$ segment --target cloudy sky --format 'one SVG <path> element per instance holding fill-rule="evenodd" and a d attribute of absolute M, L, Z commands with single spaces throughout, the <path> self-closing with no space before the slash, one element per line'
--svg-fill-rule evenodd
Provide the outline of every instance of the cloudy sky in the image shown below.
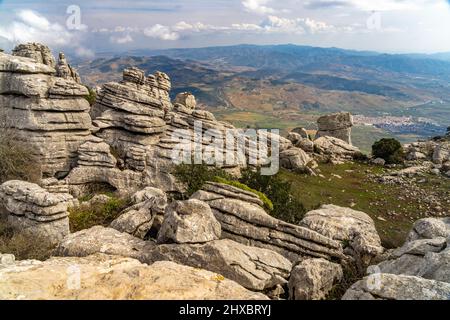
<path fill-rule="evenodd" d="M 0 47 L 9 51 L 16 43 L 35 41 L 47 43 L 55 50 L 67 50 L 81 57 L 92 57 L 99 52 L 121 52 L 133 49 L 154 49 L 184 47 L 199 47 L 248 43 L 257 44 L 280 44 L 285 43 L 388 52 L 422 52 L 426 53 L 450 51 L 450 0 L 170 0 L 140 0 L 136 1 L 110 0 L 97 1 L 91 0 L 0 0 Z"/>

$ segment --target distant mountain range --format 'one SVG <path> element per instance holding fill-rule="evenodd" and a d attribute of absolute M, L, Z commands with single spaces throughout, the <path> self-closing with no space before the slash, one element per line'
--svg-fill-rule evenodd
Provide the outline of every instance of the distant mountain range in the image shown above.
<path fill-rule="evenodd" d="M 158 70 L 168 73 L 172 80 L 173 96 L 182 91 L 190 91 L 196 95 L 200 108 L 210 109 L 225 119 L 246 125 L 244 118 L 256 126 L 276 126 L 287 129 L 298 124 L 313 123 L 316 116 L 328 112 L 345 111 L 373 117 L 384 116 L 409 116 L 428 119 L 436 124 L 436 133 L 450 125 L 450 54 L 421 55 L 415 54 L 386 54 L 374 52 L 345 50 L 336 48 L 319 48 L 306 46 L 286 45 L 259 46 L 255 45 L 238 45 L 234 46 L 191 49 L 137 50 L 119 54 L 106 54 L 92 61 L 80 62 L 76 65 L 85 82 L 92 86 L 111 81 L 121 80 L 121 71 L 128 66 L 136 66 L 151 74 Z M 420 136 L 416 128 L 411 128 L 411 133 Z"/>

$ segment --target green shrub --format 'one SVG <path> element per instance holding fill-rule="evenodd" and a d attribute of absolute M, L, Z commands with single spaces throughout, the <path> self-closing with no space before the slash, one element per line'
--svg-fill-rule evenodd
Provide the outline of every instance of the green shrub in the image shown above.
<path fill-rule="evenodd" d="M 306 210 L 302 202 L 291 194 L 291 185 L 289 182 L 285 181 L 278 175 L 269 176 L 261 175 L 260 170 L 252 170 L 250 167 L 242 171 L 242 177 L 238 180 L 247 186 L 264 194 L 270 199 L 273 205 L 273 210 L 270 210 L 270 214 L 275 217 L 290 223 L 297 224 L 301 221 L 305 214 Z"/>
<path fill-rule="evenodd" d="M 130 199 L 125 199 L 112 197 L 105 203 L 82 203 L 77 207 L 69 208 L 69 212 L 70 228 L 71 232 L 75 232 L 93 227 L 97 225 L 108 226 L 115 219 L 120 216 L 122 211 L 131 205 Z"/>
<path fill-rule="evenodd" d="M 375 158 L 381 158 L 385 160 L 389 164 L 398 164 L 403 162 L 405 156 L 404 151 L 401 144 L 398 140 L 394 139 L 388 139 L 384 138 L 374 143 L 372 147 L 372 153 Z"/>
<path fill-rule="evenodd" d="M 88 89 L 89 93 L 86 97 L 85 95 L 85 99 L 89 102 L 90 106 L 93 106 L 96 100 L 96 92 L 91 88 L 89 87 L 85 87 Z"/>
<path fill-rule="evenodd" d="M 15 131 L 6 125 L 6 120 L 0 114 L 0 184 L 9 180 L 20 180 L 32 182 L 38 182 L 41 178 L 41 167 L 39 159 L 34 155 L 31 149 L 23 141 L 19 141 Z"/>
<path fill-rule="evenodd" d="M 258 198 L 264 203 L 264 207 L 268 210 L 272 212 L 274 208 L 271 200 L 267 198 L 267 196 L 263 193 L 259 191 L 255 190 L 240 182 L 239 181 L 229 180 L 219 177 L 215 176 L 214 181 L 220 183 L 229 185 L 243 190 L 251 192 L 258 196 Z"/>
<path fill-rule="evenodd" d="M 12 228 L 8 227 L 6 221 L 2 218 L 0 218 L 0 253 L 4 253 L 13 254 L 16 258 L 18 260 L 34 259 L 43 261 L 51 257 L 55 246 L 48 241 L 45 237 L 33 237 L 32 241 L 29 236 L 15 232 Z"/>
<path fill-rule="evenodd" d="M 176 167 L 173 173 L 177 179 L 181 182 L 186 185 L 186 192 L 182 196 L 182 198 L 188 198 L 197 191 L 201 189 L 205 183 L 209 181 L 214 181 L 218 177 L 223 178 L 228 180 L 232 180 L 232 176 L 223 170 L 222 169 L 209 167 L 207 165 L 181 164 Z"/>

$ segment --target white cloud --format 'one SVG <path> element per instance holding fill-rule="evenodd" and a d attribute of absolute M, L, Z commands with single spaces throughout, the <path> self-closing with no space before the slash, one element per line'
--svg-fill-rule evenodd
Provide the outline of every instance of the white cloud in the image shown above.
<path fill-rule="evenodd" d="M 84 47 L 80 47 L 76 48 L 75 52 L 78 57 L 87 58 L 91 58 L 95 57 L 95 53 L 91 50 Z"/>
<path fill-rule="evenodd" d="M 178 40 L 180 36 L 177 32 L 172 31 L 171 28 L 160 24 L 157 24 L 153 26 L 145 29 L 144 30 L 144 34 L 148 37 L 156 38 L 158 39 L 170 41 Z"/>
<path fill-rule="evenodd" d="M 269 1 L 270 3 L 270 0 L 242 0 L 242 4 L 246 9 L 248 11 L 253 12 L 259 14 L 271 14 L 275 13 L 275 9 L 274 9 L 270 7 L 266 6 Z"/>
<path fill-rule="evenodd" d="M 117 37 L 115 36 L 110 37 L 110 41 L 117 44 L 125 44 L 130 43 L 134 41 L 130 34 L 125 34 L 127 35 Z"/>
<path fill-rule="evenodd" d="M 334 26 L 321 21 L 317 21 L 310 18 L 295 18 L 297 19 L 282 18 L 275 16 L 270 16 L 262 22 L 260 26 L 263 30 L 267 32 L 286 33 L 291 33 L 300 34 L 307 33 L 311 34 L 327 32 L 333 32 L 339 29 Z"/>
<path fill-rule="evenodd" d="M 74 36 L 62 26 L 56 23 L 50 23 L 46 18 L 31 10 L 23 10 L 18 12 L 16 19 L 10 24 L 6 26 L 0 26 L 0 37 L 4 38 L 9 42 L 14 44 L 33 41 L 43 42 L 51 46 L 54 45 L 67 45 L 72 43 Z"/>

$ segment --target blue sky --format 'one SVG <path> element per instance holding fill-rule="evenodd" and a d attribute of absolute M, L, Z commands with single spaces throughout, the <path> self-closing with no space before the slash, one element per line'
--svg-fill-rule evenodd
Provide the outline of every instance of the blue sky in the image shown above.
<path fill-rule="evenodd" d="M 286 43 L 390 52 L 435 52 L 450 51 L 450 6 L 448 0 L 237 0 L 148 0 L 128 1 L 108 0 L 98 1 L 88 0 L 69 1 L 45 0 L 0 0 L 0 47 L 9 50 L 18 42 L 35 41 L 45 42 L 56 50 L 66 50 L 85 57 L 94 57 L 96 53 L 106 51 L 120 52 L 135 49 L 154 49 L 184 47 L 198 47 L 246 43 L 261 44 L 277 44 Z M 66 12 L 71 4 L 80 7 L 80 23 L 74 27 L 73 11 Z"/>

